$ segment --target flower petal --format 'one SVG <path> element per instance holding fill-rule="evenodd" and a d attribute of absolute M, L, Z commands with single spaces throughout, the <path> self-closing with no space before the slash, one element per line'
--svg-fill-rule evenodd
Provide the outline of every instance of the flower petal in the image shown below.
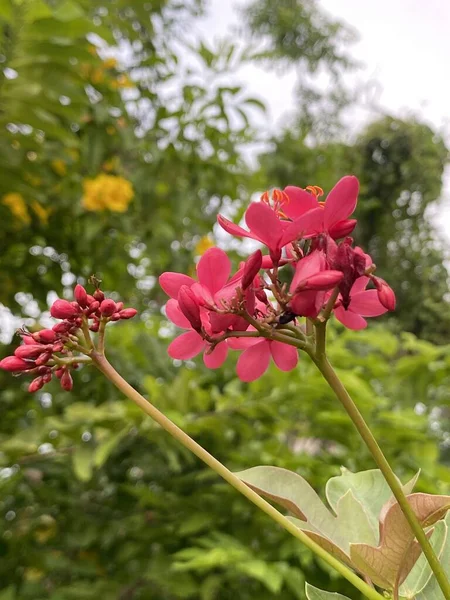
<path fill-rule="evenodd" d="M 315 250 L 304 258 L 300 259 L 297 263 L 295 273 L 290 286 L 290 292 L 293 293 L 301 282 L 318 273 L 325 269 L 326 263 L 325 257 L 323 252 L 319 250 Z"/>
<path fill-rule="evenodd" d="M 271 354 L 268 340 L 265 339 L 245 350 L 238 359 L 236 371 L 240 379 L 245 382 L 250 382 L 255 380 L 262 376 L 268 368 Z"/>
<path fill-rule="evenodd" d="M 327 196 L 324 209 L 324 225 L 327 230 L 333 225 L 349 217 L 354 211 L 356 207 L 359 185 L 358 179 L 354 176 L 346 176 L 339 180 Z"/>
<path fill-rule="evenodd" d="M 323 219 L 324 213 L 323 208 L 319 207 L 309 211 L 291 223 L 285 228 L 280 244 L 280 246 L 284 246 L 297 239 L 310 237 L 323 231 Z"/>
<path fill-rule="evenodd" d="M 273 359 L 276 365 L 280 370 L 285 371 L 289 371 L 296 367 L 298 360 L 298 352 L 296 348 L 287 344 L 278 341 L 270 342 L 270 348 Z"/>
<path fill-rule="evenodd" d="M 283 228 L 279 219 L 274 211 L 268 206 L 261 202 L 254 202 L 247 208 L 245 215 L 245 220 L 247 225 L 254 235 L 271 249 L 275 249 L 279 248 L 279 242 L 283 232 Z"/>
<path fill-rule="evenodd" d="M 179 327 L 186 329 L 191 329 L 191 324 L 181 311 L 178 304 L 177 300 L 171 298 L 166 304 L 165 309 L 166 315 L 169 320 Z"/>
<path fill-rule="evenodd" d="M 182 285 L 186 285 L 190 287 L 195 281 L 194 279 L 186 275 L 181 273 L 171 272 L 165 272 L 159 277 L 159 281 L 160 285 L 164 292 L 172 298 L 177 298 L 179 290 Z"/>
<path fill-rule="evenodd" d="M 305 213 L 314 208 L 317 208 L 318 203 L 315 197 L 304 189 L 294 186 L 287 186 L 284 190 L 289 199 L 288 203 L 284 204 L 282 210 L 287 216 L 294 220 L 301 216 Z"/>
<path fill-rule="evenodd" d="M 205 348 L 205 342 L 201 336 L 195 331 L 188 331 L 175 338 L 168 347 L 168 353 L 170 357 L 174 359 L 185 360 L 191 359 L 200 353 Z"/>
<path fill-rule="evenodd" d="M 350 291 L 350 295 L 351 297 L 361 292 L 365 291 L 366 288 L 370 280 L 370 278 L 365 276 L 361 276 L 355 280 Z"/>
<path fill-rule="evenodd" d="M 214 349 L 211 353 L 204 352 L 203 357 L 204 363 L 206 367 L 211 369 L 215 369 L 219 368 L 223 364 L 226 359 L 228 351 L 228 347 L 226 342 L 220 342 Z"/>
<path fill-rule="evenodd" d="M 231 261 L 225 252 L 219 248 L 214 247 L 206 251 L 201 258 L 197 266 L 197 274 L 199 283 L 206 287 L 212 294 L 214 294 L 225 285 L 228 280 L 231 270 Z"/>
<path fill-rule="evenodd" d="M 250 232 L 244 229 L 221 215 L 218 215 L 217 219 L 218 223 L 226 232 L 239 237 L 245 237 L 261 241 L 257 236 Z"/>
<path fill-rule="evenodd" d="M 349 307 L 350 310 L 364 317 L 374 317 L 379 316 L 387 312 L 387 308 L 384 307 L 379 300 L 377 290 L 370 289 L 355 294 L 351 293 L 351 299 Z"/>
<path fill-rule="evenodd" d="M 346 327 L 353 330 L 358 330 L 363 329 L 367 327 L 367 323 L 364 318 L 357 314 L 349 310 L 346 310 L 341 306 L 333 310 L 337 319 Z"/>
<path fill-rule="evenodd" d="M 244 350 L 261 342 L 263 338 L 257 337 L 252 338 L 243 337 L 241 338 L 227 338 L 227 342 L 230 348 L 236 350 Z"/>

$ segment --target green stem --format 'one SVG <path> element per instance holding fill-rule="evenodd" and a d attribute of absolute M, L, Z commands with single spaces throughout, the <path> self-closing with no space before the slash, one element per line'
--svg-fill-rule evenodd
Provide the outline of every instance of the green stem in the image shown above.
<path fill-rule="evenodd" d="M 227 482 L 281 526 L 299 540 L 330 566 L 336 570 L 368 598 L 372 600 L 384 600 L 383 596 L 377 592 L 347 567 L 308 537 L 303 531 L 299 529 L 276 509 L 243 482 L 163 414 L 132 387 L 112 366 L 103 355 L 93 352 L 92 358 L 95 365 L 122 393 L 136 404 L 174 438 L 193 453 Z"/>
<path fill-rule="evenodd" d="M 446 600 L 450 600 L 450 584 L 428 539 L 421 525 L 411 507 L 403 491 L 401 484 L 395 475 L 371 431 L 355 404 L 324 354 L 318 354 L 316 349 L 316 355 L 311 354 L 311 357 L 324 377 L 347 412 L 383 474 L 413 532 L 425 555 Z M 319 333 L 322 326 L 317 326 Z"/>

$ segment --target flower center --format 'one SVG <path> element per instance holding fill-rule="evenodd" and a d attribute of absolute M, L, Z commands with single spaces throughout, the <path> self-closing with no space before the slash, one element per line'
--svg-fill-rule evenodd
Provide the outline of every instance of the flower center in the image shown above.
<path fill-rule="evenodd" d="M 316 199 L 324 195 L 324 192 L 322 188 L 318 186 L 312 185 L 305 187 L 305 190 L 311 193 Z M 320 202 L 321 205 L 324 202 Z"/>
<path fill-rule="evenodd" d="M 283 191 L 278 189 L 274 189 L 271 194 L 267 191 L 264 192 L 261 197 L 261 201 L 268 205 L 280 218 L 288 219 L 287 215 L 283 211 L 284 206 L 289 203 L 289 198 L 287 194 Z"/>

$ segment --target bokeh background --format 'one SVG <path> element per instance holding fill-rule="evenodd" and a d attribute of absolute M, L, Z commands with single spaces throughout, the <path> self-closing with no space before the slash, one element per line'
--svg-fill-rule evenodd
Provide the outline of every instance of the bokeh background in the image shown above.
<path fill-rule="evenodd" d="M 75 282 L 84 283 L 93 272 L 101 278 L 103 288 L 140 310 L 140 318 L 110 327 L 108 349 L 111 361 L 131 383 L 232 470 L 268 463 L 298 471 L 322 493 L 326 480 L 345 467 L 356 472 L 374 465 L 341 408 L 305 357 L 297 371 L 286 374 L 275 369 L 249 386 L 235 378 L 233 357 L 220 371 L 207 371 L 199 360 L 182 365 L 169 359 L 164 351 L 174 331 L 163 318 L 164 297 L 156 282 L 163 270 L 191 271 L 198 257 L 215 242 L 230 250 L 238 262 L 246 247 L 225 237 L 213 226 L 218 210 L 238 220 L 252 196 L 274 186 L 317 184 L 328 190 L 343 174 L 354 173 L 362 182 L 356 236 L 398 295 L 398 311 L 359 333 L 332 328 L 330 346 L 332 360 L 403 481 L 422 468 L 419 490 L 450 493 L 450 325 L 448 264 L 449 242 L 444 186 L 448 155 L 441 89 L 447 46 L 436 43 L 446 8 L 431 1 L 422 19 L 418 2 L 375 3 L 367 16 L 361 5 L 311 0 L 252 0 L 239 4 L 208 0 L 0 0 L 0 356 L 12 354 L 14 329 L 25 323 L 31 331 L 49 323 L 48 304 L 58 295 L 69 297 Z M 88 367 L 76 373 L 74 393 L 62 392 L 55 383 L 31 397 L 25 381 L 0 372 L 0 600 L 154 600 L 304 599 L 304 581 L 357 598 L 355 590 L 200 464 Z"/>

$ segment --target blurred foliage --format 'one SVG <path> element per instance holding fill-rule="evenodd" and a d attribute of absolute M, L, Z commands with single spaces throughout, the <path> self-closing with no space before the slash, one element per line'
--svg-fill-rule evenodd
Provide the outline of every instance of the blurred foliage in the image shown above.
<path fill-rule="evenodd" d="M 161 319 L 162 296 L 154 282 L 162 270 L 187 271 L 212 241 L 207 235 L 219 209 L 242 208 L 253 191 L 276 185 L 316 183 L 328 190 L 345 172 L 354 171 L 363 182 L 360 209 L 363 239 L 374 248 L 383 275 L 393 257 L 383 255 L 383 240 L 399 242 L 409 202 L 391 219 L 403 190 L 420 193 L 420 212 L 414 215 L 413 233 L 425 231 L 421 210 L 439 196 L 445 151 L 428 128 L 408 122 L 394 130 L 390 120 L 377 123 L 352 145 L 340 143 L 332 136 L 341 126 L 336 115 L 349 100 L 340 92 L 339 72 L 352 62 L 344 49 L 350 32 L 323 15 L 315 2 L 252 2 L 244 22 L 248 33 L 237 43 L 226 38 L 212 48 L 195 35 L 196 19 L 204 7 L 201 1 L 0 0 L 0 301 L 32 329 L 45 322 L 48 292 L 67 293 L 77 278 L 82 284 L 93 271 L 101 276 L 105 290 L 116 290 L 124 301 L 141 309 L 141 319 L 111 327 L 108 356 L 124 376 L 229 467 L 238 470 L 265 463 L 297 470 L 317 489 L 343 465 L 354 471 L 373 466 L 350 423 L 306 357 L 296 373 L 282 374 L 275 370 L 248 387 L 235 379 L 233 359 L 217 373 L 191 363 L 181 369 L 167 358 L 165 346 L 173 331 Z M 100 375 L 85 367 L 77 373 L 74 392 L 68 396 L 55 385 L 31 398 L 24 381 L 0 372 L 0 600 L 159 599 L 304 598 L 304 580 L 355 598 L 355 591 L 212 474 L 116 392 Z M 448 349 L 376 326 L 357 334 L 337 328 L 331 338 L 332 359 L 403 480 L 422 467 L 422 490 L 449 492 L 449 368 Z M 326 67 L 336 80 L 326 98 L 307 83 L 299 98 L 297 126 L 283 132 L 253 173 L 244 158 L 259 138 L 250 117 L 265 106 L 249 95 L 234 75 L 239 66 L 259 60 L 272 67 L 283 64 L 298 66 L 302 76 Z M 428 280 L 431 269 L 442 272 L 442 253 L 429 247 L 422 271 L 412 275 L 416 263 L 389 282 L 413 281 L 410 299 L 403 295 L 397 318 L 406 326 L 430 299 L 443 307 L 437 282 L 427 294 L 417 292 Z M 413 331 L 433 339 L 439 326 L 431 319 Z M 368 226 L 373 216 L 380 225 L 373 234 Z M 372 159 L 381 145 L 385 161 Z M 420 247 L 409 258 L 419 261 Z"/>

